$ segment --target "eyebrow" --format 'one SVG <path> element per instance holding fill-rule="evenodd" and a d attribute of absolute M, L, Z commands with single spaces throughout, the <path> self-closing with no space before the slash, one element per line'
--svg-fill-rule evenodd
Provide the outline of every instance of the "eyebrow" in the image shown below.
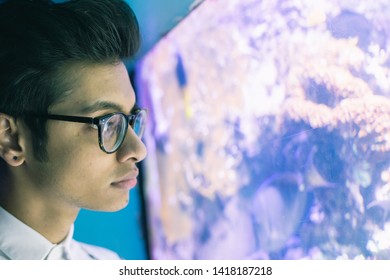
<path fill-rule="evenodd" d="M 126 111 L 123 108 L 123 107 L 116 103 L 108 101 L 98 101 L 94 103 L 83 107 L 78 111 L 82 114 L 89 114 L 104 110 L 112 110 L 118 112 L 122 112 Z M 135 103 L 134 105 L 130 111 L 131 113 L 137 106 Z"/>

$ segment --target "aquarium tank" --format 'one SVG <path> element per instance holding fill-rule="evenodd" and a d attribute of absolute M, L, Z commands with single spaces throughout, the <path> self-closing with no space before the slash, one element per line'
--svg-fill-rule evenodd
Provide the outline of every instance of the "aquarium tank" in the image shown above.
<path fill-rule="evenodd" d="M 136 66 L 136 87 L 141 105 L 150 111 L 145 139 L 149 153 L 143 166 L 143 189 L 146 206 L 150 253 L 154 259 L 390 259 L 390 1 L 322 0 L 205 0 L 154 46 Z"/>

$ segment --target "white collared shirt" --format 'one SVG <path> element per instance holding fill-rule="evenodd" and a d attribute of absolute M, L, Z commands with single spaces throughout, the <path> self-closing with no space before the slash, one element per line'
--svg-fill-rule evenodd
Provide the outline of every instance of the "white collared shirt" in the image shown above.
<path fill-rule="evenodd" d="M 19 220 L 11 214 L 1 207 L 0 208 L 0 260 L 70 260 L 93 259 L 102 259 L 111 260 L 120 258 L 117 254 L 107 249 L 79 242 L 73 239 L 73 235 L 74 227 L 72 226 L 66 238 L 58 244 L 53 244 L 39 233 Z"/>

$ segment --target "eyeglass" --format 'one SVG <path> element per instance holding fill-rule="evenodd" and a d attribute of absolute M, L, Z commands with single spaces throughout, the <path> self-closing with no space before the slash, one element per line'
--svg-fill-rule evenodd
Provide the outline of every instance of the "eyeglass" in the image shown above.
<path fill-rule="evenodd" d="M 138 109 L 133 113 L 129 115 L 119 112 L 93 118 L 88 117 L 70 116 L 51 114 L 40 115 L 32 114 L 37 117 L 54 120 L 73 122 L 92 124 L 98 127 L 99 147 L 105 152 L 109 154 L 116 152 L 122 144 L 126 135 L 129 124 L 138 137 L 142 138 L 145 128 L 147 116 L 147 109 Z"/>

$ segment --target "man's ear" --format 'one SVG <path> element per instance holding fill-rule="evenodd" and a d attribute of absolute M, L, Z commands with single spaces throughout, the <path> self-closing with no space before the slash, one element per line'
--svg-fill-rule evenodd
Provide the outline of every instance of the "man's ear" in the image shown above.
<path fill-rule="evenodd" d="M 24 151 L 20 144 L 19 140 L 20 131 L 19 133 L 20 126 L 18 127 L 17 123 L 15 118 L 5 114 L 0 113 L 0 155 L 9 165 L 14 167 L 19 166 L 24 162 L 25 158 Z"/>

